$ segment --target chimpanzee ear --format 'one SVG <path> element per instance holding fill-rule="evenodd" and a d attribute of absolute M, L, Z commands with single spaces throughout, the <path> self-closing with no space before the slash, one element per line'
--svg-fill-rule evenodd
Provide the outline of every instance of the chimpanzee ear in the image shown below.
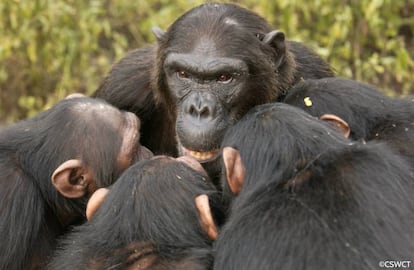
<path fill-rule="evenodd" d="M 216 240 L 218 233 L 218 231 L 213 219 L 209 203 L 209 199 L 207 195 L 203 194 L 198 196 L 195 199 L 195 205 L 198 211 L 200 220 L 200 223 L 203 229 L 211 240 Z"/>
<path fill-rule="evenodd" d="M 325 114 L 320 117 L 321 120 L 326 121 L 336 128 L 337 128 L 338 131 L 343 134 L 345 138 L 348 138 L 350 134 L 350 128 L 347 122 L 341 118 L 335 115 L 331 114 Z"/>
<path fill-rule="evenodd" d="M 277 68 L 282 64 L 285 58 L 286 47 L 285 42 L 285 35 L 282 31 L 278 30 L 274 30 L 265 35 L 262 41 L 262 42 L 271 46 L 274 48 L 277 54 L 276 65 Z"/>
<path fill-rule="evenodd" d="M 64 162 L 56 169 L 52 175 L 51 180 L 53 185 L 64 197 L 71 198 L 79 198 L 85 195 L 86 193 L 90 193 L 96 190 L 96 180 L 92 171 L 89 167 L 84 166 L 81 160 L 76 159 L 72 159 Z"/>
<path fill-rule="evenodd" d="M 152 32 L 156 38 L 159 43 L 162 39 L 163 39 L 165 35 L 165 31 L 163 31 L 163 30 L 156 26 L 155 26 L 151 28 Z"/>
<path fill-rule="evenodd" d="M 87 220 L 90 220 L 95 213 L 103 202 L 109 192 L 109 189 L 107 188 L 100 188 L 93 193 L 87 204 L 86 210 L 86 214 Z"/>
<path fill-rule="evenodd" d="M 245 168 L 240 156 L 240 153 L 235 149 L 231 147 L 224 147 L 222 153 L 224 164 L 226 168 L 226 174 L 227 182 L 233 194 L 239 194 L 243 186 L 245 178 Z"/>

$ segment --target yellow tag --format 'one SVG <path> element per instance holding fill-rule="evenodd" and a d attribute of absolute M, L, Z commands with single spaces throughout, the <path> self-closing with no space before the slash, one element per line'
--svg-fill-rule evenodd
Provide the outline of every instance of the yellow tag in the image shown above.
<path fill-rule="evenodd" d="M 305 96 L 304 101 L 305 106 L 309 107 L 312 106 L 312 102 L 310 98 L 311 97 L 306 97 Z"/>

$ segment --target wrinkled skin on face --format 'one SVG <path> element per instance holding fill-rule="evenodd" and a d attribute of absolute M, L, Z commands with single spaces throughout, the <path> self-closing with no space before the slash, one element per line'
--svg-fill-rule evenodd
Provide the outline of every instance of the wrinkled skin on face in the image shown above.
<path fill-rule="evenodd" d="M 165 104 L 175 123 L 175 129 L 180 154 L 195 157 L 211 173 L 211 168 L 218 168 L 217 163 L 221 141 L 228 127 L 233 125 L 251 108 L 257 105 L 278 100 L 297 79 L 299 73 L 305 73 L 301 70 L 297 69 L 293 49 L 299 49 L 298 44 L 287 41 L 283 32 L 272 29 L 265 20 L 253 12 L 231 4 L 216 4 L 212 3 L 194 8 L 176 20 L 166 32 L 157 28 L 153 29 L 158 45 L 156 63 L 153 74 L 153 83 L 154 95 L 159 104 Z M 327 68 L 316 76 L 329 76 L 332 72 Z M 306 55 L 317 58 L 312 52 L 303 47 Z"/>
<path fill-rule="evenodd" d="M 180 154 L 191 156 L 205 164 L 217 159 L 219 146 L 227 128 L 232 125 L 253 106 L 275 99 L 282 90 L 274 78 L 275 72 L 285 56 L 284 34 L 279 31 L 272 32 L 270 27 L 262 18 L 247 10 L 231 5 L 212 4 L 202 6 L 186 13 L 172 25 L 166 33 L 153 31 L 158 35 L 160 66 L 158 98 L 170 103 L 172 112 L 176 117 L 176 130 Z M 237 18 L 243 14 L 244 18 Z M 181 40 L 186 40 L 185 45 Z"/>

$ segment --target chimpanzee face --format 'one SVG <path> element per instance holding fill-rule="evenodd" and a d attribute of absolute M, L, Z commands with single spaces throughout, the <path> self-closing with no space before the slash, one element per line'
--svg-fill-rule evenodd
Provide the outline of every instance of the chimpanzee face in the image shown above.
<path fill-rule="evenodd" d="M 237 117 L 238 107 L 235 103 L 245 87 L 248 76 L 248 68 L 245 62 L 236 58 L 217 56 L 215 45 L 207 46 L 206 42 L 197 46 L 192 53 L 174 53 L 168 55 L 164 65 L 167 81 L 177 105 L 176 131 L 181 147 L 182 154 L 192 156 L 201 162 L 207 162 L 216 158 L 221 140 L 227 127 L 233 124 Z"/>
<path fill-rule="evenodd" d="M 158 80 L 158 89 L 155 93 L 156 97 L 167 104 L 175 118 L 177 140 L 180 154 L 194 157 L 206 167 L 211 165 L 217 161 L 221 142 L 227 128 L 235 124 L 248 110 L 256 105 L 272 101 L 278 96 L 280 83 L 275 79 L 275 72 L 284 58 L 284 34 L 279 31 L 272 31 L 265 21 L 253 13 L 232 5 L 220 4 L 207 4 L 186 13 L 179 19 L 164 34 L 160 29 L 153 30 L 159 42 L 158 59 L 160 73 L 155 75 Z"/>

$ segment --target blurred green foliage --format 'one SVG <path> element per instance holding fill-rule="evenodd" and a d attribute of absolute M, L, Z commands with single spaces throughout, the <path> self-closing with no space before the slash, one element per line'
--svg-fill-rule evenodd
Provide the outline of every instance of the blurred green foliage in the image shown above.
<path fill-rule="evenodd" d="M 129 50 L 154 41 L 150 28 L 156 25 L 165 29 L 180 15 L 189 9 L 206 1 L 162 0 L 149 1 L 145 0 L 2 0 L 0 4 L 0 124 L 9 123 L 30 116 L 44 109 L 70 93 L 79 92 L 90 94 L 94 91 L 113 63 L 122 57 Z M 414 0 L 316 0 L 312 1 L 296 0 L 240 0 L 235 2 L 260 14 L 278 29 L 284 31 L 289 39 L 300 41 L 308 45 L 331 63 L 338 75 L 371 83 L 384 90 L 388 95 L 409 95 L 414 91 Z"/>

